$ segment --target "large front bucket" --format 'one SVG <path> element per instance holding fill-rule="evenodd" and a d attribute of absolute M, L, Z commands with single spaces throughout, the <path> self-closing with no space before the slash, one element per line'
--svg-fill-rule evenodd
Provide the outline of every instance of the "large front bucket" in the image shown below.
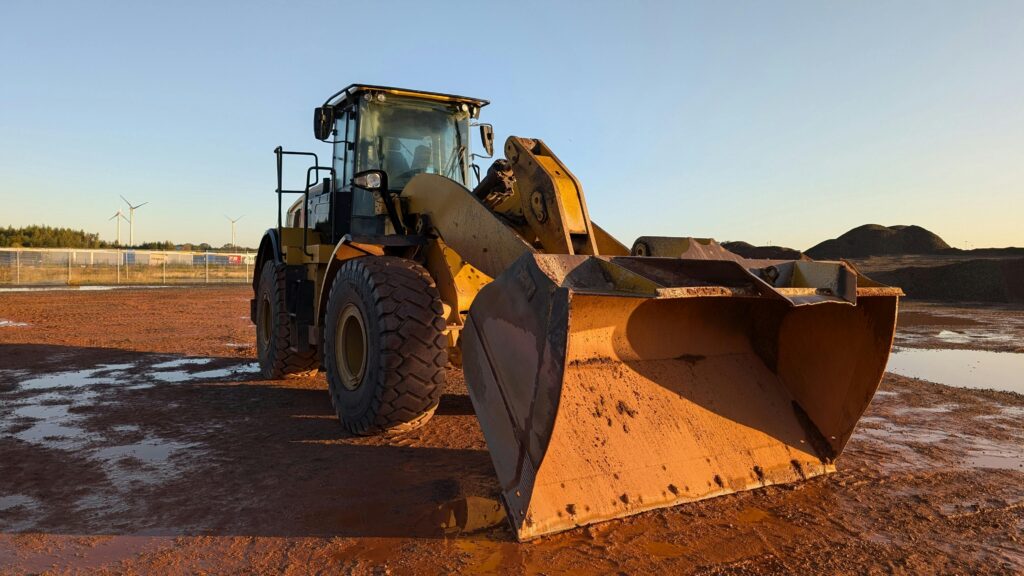
<path fill-rule="evenodd" d="M 881 379 L 892 342 L 899 289 L 856 287 L 857 275 L 840 263 L 790 263 L 774 266 L 768 275 L 737 262 L 653 258 L 570 256 L 528 254 L 477 295 L 462 336 L 466 382 L 490 450 L 510 520 L 520 540 L 651 509 L 762 486 L 795 481 L 830 472 Z M 833 288 L 808 287 L 806 279 L 816 277 Z"/>

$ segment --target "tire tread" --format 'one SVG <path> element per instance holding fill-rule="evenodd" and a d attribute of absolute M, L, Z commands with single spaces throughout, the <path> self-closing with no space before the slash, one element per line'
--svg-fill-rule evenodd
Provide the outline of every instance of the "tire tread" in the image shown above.
<path fill-rule="evenodd" d="M 354 259 L 344 264 L 331 288 L 329 299 L 339 298 L 345 284 L 338 280 L 347 273 L 356 273 L 372 295 L 373 312 L 380 326 L 379 340 L 368 344 L 378 346 L 380 362 L 375 392 L 370 407 L 361 418 L 349 422 L 338 410 L 342 423 L 349 432 L 359 435 L 405 433 L 426 423 L 436 410 L 445 379 L 447 348 L 443 310 L 435 283 L 426 269 L 411 260 L 389 256 L 371 256 Z M 328 367 L 329 380 L 333 369 Z"/>
<path fill-rule="evenodd" d="M 275 323 L 272 332 L 267 366 L 262 364 L 263 376 L 269 379 L 302 378 L 314 376 L 318 372 L 319 356 L 315 348 L 305 352 L 299 352 L 291 347 L 292 327 L 287 309 L 286 296 L 286 265 L 269 261 L 264 267 L 272 267 L 274 286 L 270 296 L 274 301 L 272 305 L 275 312 Z M 261 283 L 266 279 L 261 274 Z M 257 342 L 260 337 L 257 332 Z M 256 297 L 259 298 L 259 290 Z"/>

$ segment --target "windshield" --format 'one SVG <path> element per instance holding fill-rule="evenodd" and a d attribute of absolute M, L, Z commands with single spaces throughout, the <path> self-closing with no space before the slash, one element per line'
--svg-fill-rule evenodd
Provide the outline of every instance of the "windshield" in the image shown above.
<path fill-rule="evenodd" d="M 439 174 L 466 186 L 468 178 L 467 162 L 469 113 L 451 104 L 388 96 L 387 101 L 363 100 L 360 104 L 359 149 L 357 171 L 376 169 L 387 171 L 389 189 L 401 190 L 414 175 L 421 173 Z"/>

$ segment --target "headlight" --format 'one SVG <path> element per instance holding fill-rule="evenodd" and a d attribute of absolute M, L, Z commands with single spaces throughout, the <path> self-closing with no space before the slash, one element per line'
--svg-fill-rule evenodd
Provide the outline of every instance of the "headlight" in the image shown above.
<path fill-rule="evenodd" d="M 354 186 L 369 190 L 376 190 L 381 188 L 383 180 L 381 172 L 377 171 L 368 171 L 368 172 L 357 174 L 352 181 Z"/>

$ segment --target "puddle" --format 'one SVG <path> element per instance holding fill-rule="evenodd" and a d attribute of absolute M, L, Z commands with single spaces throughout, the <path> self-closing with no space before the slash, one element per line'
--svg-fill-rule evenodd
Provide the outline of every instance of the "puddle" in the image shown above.
<path fill-rule="evenodd" d="M 894 407 L 890 409 L 893 414 L 897 416 L 911 415 L 948 413 L 960 407 L 958 404 L 944 404 L 935 406 L 904 406 Z"/>
<path fill-rule="evenodd" d="M 65 449 L 69 449 L 86 444 L 88 441 L 87 434 L 83 428 L 59 422 L 38 421 L 27 429 L 13 435 L 16 439 L 35 444 L 41 444 L 51 447 Z"/>
<path fill-rule="evenodd" d="M 167 383 L 180 383 L 195 380 L 210 380 L 230 378 L 241 376 L 250 376 L 259 374 L 260 370 L 258 363 L 253 362 L 240 365 L 217 369 L 206 370 L 198 372 L 189 372 L 184 370 L 180 370 L 161 372 L 157 372 L 149 375 L 154 379 Z"/>
<path fill-rule="evenodd" d="M 131 458 L 142 462 L 146 464 L 159 466 L 167 463 L 173 454 L 193 446 L 194 444 L 171 441 L 158 438 L 149 438 L 140 442 L 97 449 L 92 452 L 95 458 L 113 463 L 127 458 Z"/>
<path fill-rule="evenodd" d="M 111 432 L 119 434 L 139 432 L 138 427 L 116 427 L 107 432 L 90 430 L 85 424 L 89 412 L 79 413 L 78 409 L 95 405 L 98 401 L 113 402 L 119 391 L 151 388 L 166 383 L 225 380 L 238 381 L 260 373 L 257 362 L 237 363 L 219 368 L 207 367 L 217 359 L 200 357 L 167 359 L 163 357 L 151 365 L 144 360 L 135 363 L 103 364 L 84 369 L 43 374 L 29 374 L 24 371 L 12 370 L 0 371 L 0 376 L 11 379 L 16 385 L 19 396 L 14 402 L 0 402 L 0 431 L 20 441 L 58 450 L 80 450 L 95 443 Z M 162 464 L 174 453 L 190 445 L 149 439 L 140 443 L 104 448 L 95 452 L 97 458 L 107 461 L 122 461 L 129 457 L 144 464 Z M 198 368 L 199 372 L 189 372 L 188 368 Z"/>
<path fill-rule="evenodd" d="M 918 349 L 896 348 L 890 356 L 887 368 L 889 372 L 909 377 L 918 378 L 957 387 L 998 390 L 1024 393 L 1024 354 L 975 350 L 945 349 Z"/>
<path fill-rule="evenodd" d="M 1014 406 L 998 405 L 998 407 L 1001 411 L 1003 415 L 1011 417 L 1016 416 L 1024 416 L 1024 407 L 1020 406 Z"/>
<path fill-rule="evenodd" d="M 967 456 L 965 461 L 970 466 L 976 468 L 1019 470 L 1024 469 L 1024 452 L 1017 449 L 977 440 L 973 450 Z"/>
<path fill-rule="evenodd" d="M 950 330 L 941 330 L 936 336 L 939 340 L 950 343 L 963 344 L 968 344 L 974 342 L 1010 342 L 1014 340 L 1014 336 L 1007 334 L 997 333 L 982 329 L 969 329 L 958 332 Z"/>
<path fill-rule="evenodd" d="M 968 343 L 972 340 L 967 335 L 948 330 L 941 330 L 937 336 L 940 339 L 947 342 L 956 343 Z"/>
<path fill-rule="evenodd" d="M 32 497 L 20 494 L 16 494 L 0 497 L 0 511 L 4 511 L 23 506 L 34 506 L 38 501 Z"/>
<path fill-rule="evenodd" d="M 245 364 L 219 369 L 200 372 L 193 374 L 194 377 L 201 379 L 211 379 L 232 377 L 244 375 L 254 375 L 260 373 L 260 367 L 258 362 L 251 362 Z"/>
<path fill-rule="evenodd" d="M 0 395 L 0 436 L 22 443 L 41 454 L 46 451 L 58 459 L 62 452 L 92 461 L 105 472 L 108 484 L 102 493 L 76 501 L 75 508 L 90 514 L 108 514 L 128 509 L 129 495 L 143 486 L 159 486 L 182 476 L 202 453 L 203 444 L 176 440 L 155 435 L 147 423 L 117 424 L 106 422 L 103 412 L 91 408 L 121 405 L 127 391 L 142 387 L 166 386 L 165 381 L 239 381 L 259 372 L 258 362 L 233 362 L 229 364 L 218 358 L 178 358 L 166 356 L 143 356 L 134 363 L 106 363 L 75 370 L 66 369 L 48 374 L 21 370 L 1 370 L 0 377 L 15 384 L 12 395 Z M 25 516 L 25 508 L 35 510 L 47 503 L 18 496 L 6 496 L 0 491 L 0 514 Z M 160 408 L 170 412 L 180 409 L 173 403 L 164 403 Z M 27 526 L 36 521 L 38 513 L 30 518 L 18 520 Z"/>
<path fill-rule="evenodd" d="M 98 394 L 94 391 L 76 390 L 72 392 L 48 392 L 32 396 L 27 404 L 22 403 L 10 405 L 13 410 L 5 417 L 0 430 L 10 433 L 12 437 L 25 442 L 53 448 L 70 450 L 79 449 L 96 438 L 78 425 L 80 417 L 71 412 L 72 408 L 91 406 Z M 27 423 L 28 427 L 13 433 L 8 432 L 12 429 L 23 428 Z"/>
<path fill-rule="evenodd" d="M 216 359 L 199 357 L 173 359 L 146 366 L 138 364 L 106 364 L 91 368 L 73 371 L 67 371 L 35 376 L 26 378 L 23 371 L 0 371 L 0 375 L 10 378 L 17 382 L 20 391 L 40 391 L 69 388 L 85 388 L 97 385 L 121 385 L 130 390 L 150 388 L 161 383 L 177 383 L 223 379 L 232 380 L 259 375 L 260 371 L 259 364 L 255 361 L 218 368 L 193 371 L 189 369 L 212 363 Z"/>
<path fill-rule="evenodd" d="M 65 391 L 56 391 L 39 394 L 34 395 L 31 399 L 33 405 L 45 406 L 62 405 L 66 407 L 75 406 L 85 406 L 92 405 L 94 399 L 98 396 L 98 392 L 90 390 L 79 390 L 74 391 L 74 395 L 70 395 Z"/>
<path fill-rule="evenodd" d="M 891 422 L 888 418 L 884 418 L 879 416 L 864 416 L 858 421 L 858 425 L 869 424 L 878 427 L 882 427 L 891 424 Z"/>
<path fill-rule="evenodd" d="M 199 448 L 198 444 L 175 441 L 151 435 L 140 441 L 126 444 L 95 448 L 87 452 L 89 459 L 102 463 L 110 482 L 121 492 L 128 492 L 138 488 L 139 484 L 154 485 L 161 484 L 181 475 L 188 465 L 188 460 L 177 458 Z M 80 502 L 79 506 L 87 506 L 86 502 Z"/>
<path fill-rule="evenodd" d="M 28 323 L 13 321 L 13 320 L 0 319 L 0 327 L 23 327 L 30 325 Z"/>
<path fill-rule="evenodd" d="M 106 364 L 93 368 L 75 371 L 60 372 L 23 380 L 19 384 L 20 390 L 41 390 L 70 387 L 80 387 L 103 383 L 103 379 L 108 379 L 116 373 L 133 367 L 133 364 Z"/>
<path fill-rule="evenodd" d="M 931 444 L 948 441 L 953 437 L 943 431 L 920 428 L 888 427 L 882 427 L 880 428 L 863 428 L 859 433 L 876 439 L 883 440 L 889 443 L 902 444 L 914 443 L 927 444 Z"/>
<path fill-rule="evenodd" d="M 189 372 L 185 370 L 174 370 L 167 372 L 157 372 L 150 375 L 156 380 L 170 384 L 176 384 L 190 380 L 194 380 L 199 379 L 201 372 Z M 152 384 L 141 384 L 137 387 L 151 387 L 154 385 Z M 207 372 L 212 372 L 212 370 L 207 370 Z"/>
<path fill-rule="evenodd" d="M 191 357 L 186 357 L 158 363 L 151 366 L 151 368 L 160 370 L 192 365 L 200 365 L 207 364 L 213 360 L 211 358 Z"/>
<path fill-rule="evenodd" d="M 46 419 L 49 420 L 65 418 L 69 415 L 68 410 L 70 406 L 66 405 L 31 405 L 19 407 L 13 413 L 13 417 L 18 418 Z"/>

